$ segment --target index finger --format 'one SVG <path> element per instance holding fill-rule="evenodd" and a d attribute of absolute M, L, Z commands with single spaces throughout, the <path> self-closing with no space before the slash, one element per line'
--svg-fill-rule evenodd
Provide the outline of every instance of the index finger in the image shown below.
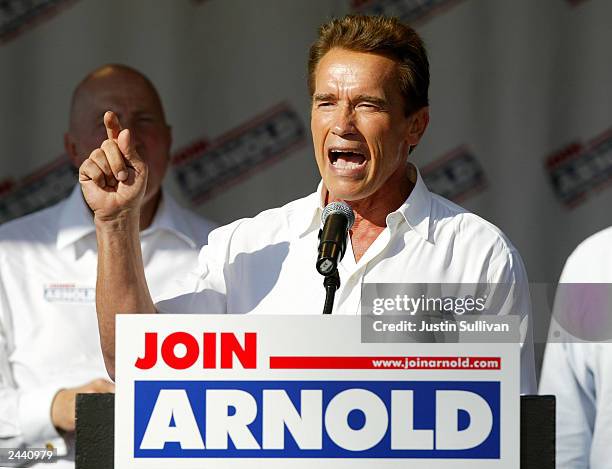
<path fill-rule="evenodd" d="M 122 127 L 116 114 L 111 111 L 107 111 L 104 115 L 103 119 L 105 127 L 106 127 L 107 135 L 109 139 L 116 140 L 118 136 L 122 129 Z"/>

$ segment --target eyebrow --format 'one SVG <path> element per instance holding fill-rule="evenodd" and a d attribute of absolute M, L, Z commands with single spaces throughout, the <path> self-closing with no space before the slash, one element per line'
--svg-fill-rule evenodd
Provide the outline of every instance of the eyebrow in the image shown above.
<path fill-rule="evenodd" d="M 386 107 L 388 104 L 387 100 L 374 96 L 365 94 L 361 94 L 354 97 L 351 101 L 358 102 L 368 102 L 376 105 L 380 107 Z M 333 94 L 329 93 L 323 94 L 314 94 L 312 99 L 316 102 L 327 101 L 337 101 L 337 97 Z"/>
<path fill-rule="evenodd" d="M 156 112 L 152 110 L 142 109 L 138 109 L 133 112 L 133 116 L 139 117 L 144 115 L 145 116 L 157 116 Z M 102 121 L 106 112 L 110 110 L 111 109 L 106 108 L 105 109 L 97 114 L 96 115 L 96 120 L 98 120 Z M 117 116 L 118 117 L 120 121 L 122 116 L 117 111 L 113 111 Z"/>
<path fill-rule="evenodd" d="M 312 101 L 336 101 L 337 99 L 334 94 L 328 93 L 326 94 L 314 94 L 312 99 L 314 100 Z"/>

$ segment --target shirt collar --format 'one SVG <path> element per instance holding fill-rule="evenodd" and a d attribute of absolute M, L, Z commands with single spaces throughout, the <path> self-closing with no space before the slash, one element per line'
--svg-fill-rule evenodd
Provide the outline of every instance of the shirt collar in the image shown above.
<path fill-rule="evenodd" d="M 404 203 L 395 211 L 388 215 L 387 220 L 388 225 L 394 213 L 400 214 L 409 226 L 413 230 L 425 240 L 431 241 L 430 232 L 431 198 L 431 194 L 426 186 L 418 169 L 414 166 L 416 175 L 416 181 L 410 194 Z M 316 192 L 301 200 L 304 202 L 296 205 L 294 221 L 294 232 L 298 237 L 302 237 L 309 232 L 320 227 L 320 221 L 327 190 L 322 181 L 319 184 Z"/>
<path fill-rule="evenodd" d="M 58 231 L 56 243 L 57 249 L 60 250 L 74 243 L 87 236 L 95 231 L 92 215 L 83 198 L 80 186 L 77 184 L 72 191 L 68 198 L 64 201 L 63 206 L 59 215 L 58 226 Z"/>
<path fill-rule="evenodd" d="M 321 221 L 321 217 L 324 206 L 324 202 L 327 192 L 322 180 L 321 180 L 317 188 L 316 192 L 308 196 L 301 200 L 302 203 L 296 204 L 291 217 L 292 222 L 291 224 L 295 236 L 302 237 L 311 231 L 320 227 Z"/>
<path fill-rule="evenodd" d="M 163 192 L 158 209 L 151 225 L 141 233 L 141 236 L 146 236 L 159 230 L 163 230 L 172 233 L 183 241 L 192 248 L 197 248 L 197 235 L 192 226 L 187 221 L 187 217 L 182 214 L 184 210 L 167 192 Z"/>
<path fill-rule="evenodd" d="M 60 250 L 81 240 L 95 231 L 95 227 L 91 213 L 83 198 L 80 185 L 76 185 L 69 196 L 65 201 L 60 213 L 56 246 Z M 192 248 L 197 247 L 196 234 L 186 220 L 181 214 L 184 209 L 168 194 L 164 192 L 152 224 L 141 233 L 141 237 L 147 236 L 160 230 L 169 232 L 181 239 Z"/>
<path fill-rule="evenodd" d="M 430 232 L 431 208 L 431 194 L 426 186 L 418 169 L 414 166 L 416 174 L 416 181 L 410 194 L 406 200 L 394 213 L 400 213 L 403 217 L 407 224 L 425 240 L 431 241 Z"/>

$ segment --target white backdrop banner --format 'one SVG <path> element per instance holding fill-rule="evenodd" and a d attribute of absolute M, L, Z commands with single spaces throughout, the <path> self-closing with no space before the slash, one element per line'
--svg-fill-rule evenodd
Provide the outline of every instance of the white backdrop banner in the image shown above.
<path fill-rule="evenodd" d="M 393 14 L 413 24 L 424 38 L 431 62 L 431 122 L 420 145 L 410 157 L 422 170 L 429 187 L 499 226 L 520 251 L 532 282 L 556 282 L 568 254 L 586 237 L 612 223 L 612 143 L 612 62 L 609 58 L 612 39 L 612 3 L 608 0 L 262 0 L 4 0 L 0 2 L 0 223 L 53 203 L 69 192 L 76 179 L 68 161 L 61 158 L 73 87 L 91 70 L 105 63 L 126 63 L 146 73 L 159 89 L 173 133 L 172 173 L 164 185 L 185 204 L 221 224 L 256 213 L 313 192 L 319 181 L 309 136 L 310 99 L 306 88 L 306 54 L 320 24 L 332 17 L 352 12 Z"/>

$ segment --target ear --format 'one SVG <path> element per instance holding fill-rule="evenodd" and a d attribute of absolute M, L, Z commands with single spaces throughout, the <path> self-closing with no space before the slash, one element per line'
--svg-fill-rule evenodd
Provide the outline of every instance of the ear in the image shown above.
<path fill-rule="evenodd" d="M 429 121 L 429 107 L 426 106 L 416 111 L 409 117 L 410 121 L 408 126 L 407 137 L 407 141 L 411 148 L 417 145 L 422 137 L 428 125 Z"/>
<path fill-rule="evenodd" d="M 68 131 L 64 135 L 64 148 L 66 153 L 73 165 L 78 169 L 84 160 L 87 155 L 79 155 L 76 148 L 76 143 Z"/>

